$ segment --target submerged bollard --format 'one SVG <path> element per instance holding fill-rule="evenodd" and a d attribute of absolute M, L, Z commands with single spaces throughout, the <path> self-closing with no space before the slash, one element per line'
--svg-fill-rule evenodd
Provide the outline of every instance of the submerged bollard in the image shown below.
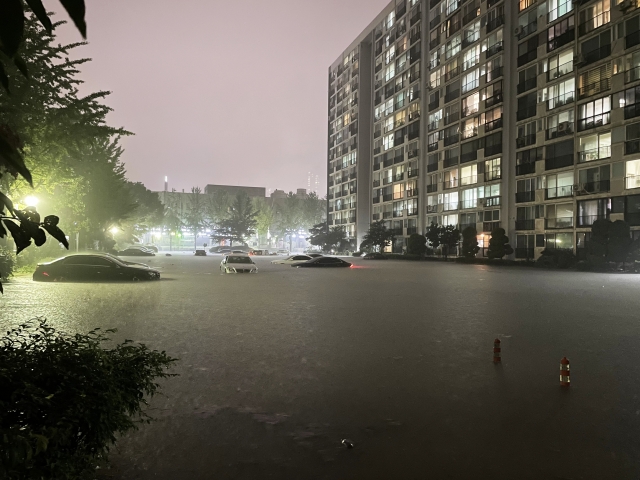
<path fill-rule="evenodd" d="M 496 363 L 501 363 L 501 342 L 499 339 L 495 339 L 494 341 L 493 356 L 493 362 Z"/>
<path fill-rule="evenodd" d="M 560 385 L 566 387 L 570 386 L 570 364 L 569 360 L 565 357 L 563 357 L 560 362 Z"/>

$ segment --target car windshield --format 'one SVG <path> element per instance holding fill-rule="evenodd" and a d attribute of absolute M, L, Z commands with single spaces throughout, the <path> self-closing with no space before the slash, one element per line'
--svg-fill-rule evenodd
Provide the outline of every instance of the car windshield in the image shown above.
<path fill-rule="evenodd" d="M 249 257 L 239 256 L 230 256 L 227 261 L 230 263 L 251 264 L 253 263 L 251 259 Z"/>

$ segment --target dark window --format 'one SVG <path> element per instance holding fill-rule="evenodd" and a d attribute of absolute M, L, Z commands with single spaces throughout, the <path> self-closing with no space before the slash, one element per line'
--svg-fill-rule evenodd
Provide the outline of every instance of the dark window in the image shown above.
<path fill-rule="evenodd" d="M 547 44 L 547 51 L 550 52 L 573 41 L 575 36 L 575 18 L 572 14 L 572 16 L 554 25 L 547 30 L 548 43 Z"/>
<path fill-rule="evenodd" d="M 517 93 L 520 94 L 537 87 L 537 67 L 538 66 L 534 65 L 529 67 L 518 72 L 518 78 Z"/>
<path fill-rule="evenodd" d="M 582 43 L 581 48 L 581 52 L 583 60 L 586 64 L 592 63 L 609 56 L 611 52 L 611 31 L 608 30 Z"/>
<path fill-rule="evenodd" d="M 545 159 L 545 169 L 547 170 L 569 166 L 574 164 L 574 139 L 559 142 L 546 146 Z"/>
<path fill-rule="evenodd" d="M 533 92 L 526 95 L 519 97 L 518 100 L 517 119 L 518 121 L 535 116 L 536 114 L 537 96 L 537 92 Z"/>
<path fill-rule="evenodd" d="M 529 62 L 534 60 L 537 58 L 538 36 L 534 36 L 518 45 L 518 56 L 517 63 L 518 67 L 522 66 Z"/>
<path fill-rule="evenodd" d="M 626 35 L 625 40 L 625 48 L 630 48 L 639 44 L 640 44 L 640 15 L 639 15 L 629 19 L 625 23 L 625 31 Z"/>

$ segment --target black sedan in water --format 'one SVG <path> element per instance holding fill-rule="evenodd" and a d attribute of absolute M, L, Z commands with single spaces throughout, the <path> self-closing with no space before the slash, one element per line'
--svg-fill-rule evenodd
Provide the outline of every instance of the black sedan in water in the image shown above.
<path fill-rule="evenodd" d="M 301 268 L 322 267 L 326 268 L 345 267 L 351 267 L 352 264 L 341 259 L 334 257 L 317 257 L 310 260 L 306 262 L 301 263 L 292 265 L 292 267 Z"/>
<path fill-rule="evenodd" d="M 368 260 L 386 260 L 387 258 L 384 254 L 376 252 L 370 252 L 372 253 L 368 253 L 362 257 L 363 259 Z"/>
<path fill-rule="evenodd" d="M 117 253 L 118 256 L 155 256 L 154 252 L 144 247 L 130 247 L 126 249 Z"/>
<path fill-rule="evenodd" d="M 83 255 L 79 254 L 65 257 L 46 263 L 38 264 L 33 276 L 33 281 L 127 281 L 156 280 L 160 279 L 160 271 L 141 265 L 128 265 L 114 258 L 103 255 Z"/>

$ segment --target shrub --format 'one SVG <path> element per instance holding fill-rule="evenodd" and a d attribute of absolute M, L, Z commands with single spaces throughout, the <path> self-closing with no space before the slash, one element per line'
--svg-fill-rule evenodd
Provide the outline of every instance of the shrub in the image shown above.
<path fill-rule="evenodd" d="M 159 386 L 154 380 L 171 376 L 166 370 L 176 361 L 165 354 L 127 340 L 111 349 L 103 348 L 103 343 L 109 340 L 106 335 L 116 330 L 108 330 L 103 333 L 97 329 L 85 334 L 68 335 L 58 332 L 42 318 L 10 330 L 0 343 L 0 478 L 29 479 L 90 478 L 98 463 L 105 460 L 110 447 L 116 440 L 116 434 L 122 434 L 151 419 L 141 408 L 146 404 L 145 395 L 151 397 L 158 392 Z"/>
<path fill-rule="evenodd" d="M 487 251 L 487 255 L 489 259 L 502 259 L 505 255 L 509 255 L 513 253 L 513 248 L 509 244 L 509 240 L 504 229 L 502 228 L 497 228 L 492 232 L 490 241 L 489 242 L 489 247 Z"/>
<path fill-rule="evenodd" d="M 13 273 L 15 268 L 16 262 L 16 258 L 15 254 L 11 251 L 5 248 L 0 248 L 0 278 L 4 280 L 8 279 Z"/>
<path fill-rule="evenodd" d="M 412 255 L 416 255 L 423 256 L 425 253 L 427 248 L 426 244 L 427 240 L 426 237 L 420 234 L 414 233 L 409 238 L 407 244 L 407 253 Z"/>
<path fill-rule="evenodd" d="M 465 258 L 474 258 L 478 252 L 480 248 L 477 239 L 477 231 L 475 227 L 470 226 L 465 228 L 462 232 L 462 253 Z"/>
<path fill-rule="evenodd" d="M 568 269 L 575 265 L 576 261 L 575 256 L 571 250 L 561 249 L 545 249 L 541 252 L 541 256 L 537 261 L 537 266 L 548 268 L 553 268 Z"/>

